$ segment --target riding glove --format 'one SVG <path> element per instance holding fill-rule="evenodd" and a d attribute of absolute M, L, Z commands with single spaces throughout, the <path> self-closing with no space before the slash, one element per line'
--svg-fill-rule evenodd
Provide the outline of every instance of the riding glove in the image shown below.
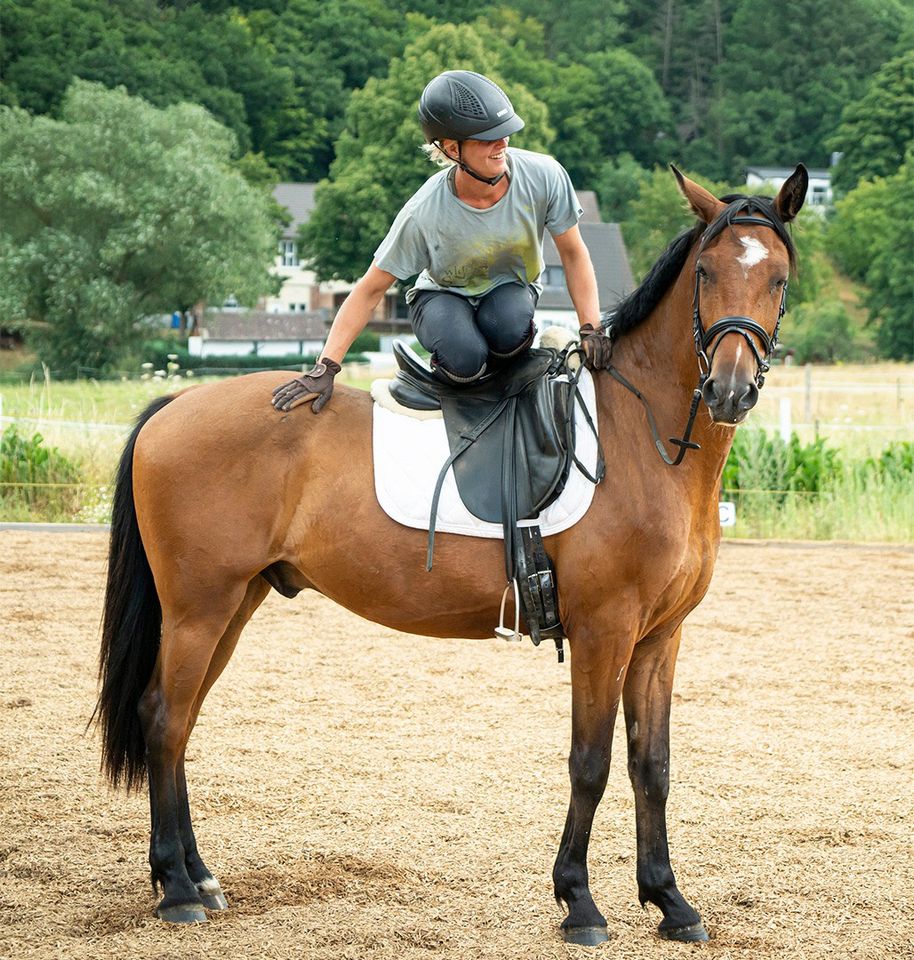
<path fill-rule="evenodd" d="M 589 323 L 579 328 L 581 345 L 585 352 L 585 366 L 591 370 L 604 369 L 610 365 L 612 353 L 612 339 L 601 330 L 597 330 Z"/>
<path fill-rule="evenodd" d="M 301 376 L 279 386 L 273 392 L 272 406 L 277 410 L 287 412 L 302 403 L 313 400 L 312 412 L 317 415 L 332 396 L 334 378 L 340 371 L 342 366 L 330 359 L 323 358 Z"/>

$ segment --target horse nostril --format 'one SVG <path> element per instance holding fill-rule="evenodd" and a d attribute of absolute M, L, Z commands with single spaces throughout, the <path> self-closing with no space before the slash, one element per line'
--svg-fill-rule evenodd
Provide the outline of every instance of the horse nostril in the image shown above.
<path fill-rule="evenodd" d="M 713 379 L 708 379 L 705 383 L 702 389 L 702 396 L 705 403 L 710 407 L 713 407 L 720 403 L 720 398 L 717 392 L 717 382 Z"/>
<path fill-rule="evenodd" d="M 759 394 L 759 390 L 757 386 L 754 382 L 750 382 L 738 402 L 737 407 L 738 411 L 747 411 L 753 408 L 757 402 Z"/>

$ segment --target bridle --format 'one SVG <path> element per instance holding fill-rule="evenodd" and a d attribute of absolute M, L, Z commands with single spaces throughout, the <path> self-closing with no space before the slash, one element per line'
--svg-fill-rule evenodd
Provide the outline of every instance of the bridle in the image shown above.
<path fill-rule="evenodd" d="M 787 282 L 783 287 L 775 328 L 771 337 L 759 323 L 750 317 L 733 315 L 721 318 L 705 330 L 700 311 L 700 296 L 701 274 L 699 261 L 696 260 L 693 302 L 693 336 L 699 371 L 698 381 L 693 393 L 686 425 L 681 438 L 670 437 L 668 442 L 680 448 L 674 458 L 670 456 L 660 436 L 652 409 L 641 391 L 623 376 L 612 363 L 605 368 L 613 378 L 637 397 L 644 406 L 656 448 L 664 462 L 671 466 L 679 466 L 688 450 L 699 450 L 701 446 L 690 439 L 705 384 L 709 378 L 714 358 L 725 336 L 735 333 L 743 336 L 750 348 L 757 364 L 755 383 L 761 389 L 770 366 L 771 355 L 777 346 L 781 320 L 786 312 L 787 300 Z M 769 227 L 781 235 L 774 222 L 766 217 L 748 215 L 735 217 L 727 221 L 729 226 L 758 225 Z M 614 312 L 610 311 L 602 317 L 601 328 L 613 341 L 618 332 L 613 329 Z M 706 230 L 698 249 L 699 256 L 712 237 Z M 762 346 L 761 352 L 752 337 L 757 337 Z M 728 217 L 726 209 L 720 217 Z"/>
<path fill-rule="evenodd" d="M 699 387 L 703 386 L 708 377 L 717 351 L 724 337 L 732 333 L 738 333 L 744 337 L 755 359 L 757 366 L 755 381 L 758 388 L 764 386 L 765 375 L 770 368 L 770 358 L 778 343 L 780 324 L 787 307 L 787 282 L 784 283 L 775 328 L 771 336 L 757 321 L 745 316 L 725 316 L 705 330 L 700 315 L 700 297 L 701 275 L 699 263 L 696 262 L 693 304 L 693 335 L 699 364 L 700 378 Z M 740 216 L 729 221 L 730 226 L 761 225 L 777 231 L 775 224 L 767 218 L 756 216 Z M 758 349 L 752 335 L 758 338 L 762 346 L 763 352 Z M 700 256 L 707 240 L 702 240 L 698 252 Z"/>

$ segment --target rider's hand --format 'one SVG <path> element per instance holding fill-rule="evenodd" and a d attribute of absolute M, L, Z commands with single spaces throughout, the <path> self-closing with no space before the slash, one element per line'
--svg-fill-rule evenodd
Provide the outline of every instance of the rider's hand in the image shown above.
<path fill-rule="evenodd" d="M 581 345 L 585 352 L 585 366 L 591 370 L 604 369 L 610 365 L 612 353 L 612 339 L 601 330 L 597 330 L 589 323 L 580 328 L 580 337 Z"/>
<path fill-rule="evenodd" d="M 304 374 L 276 388 L 273 392 L 272 406 L 277 410 L 286 412 L 298 405 L 313 400 L 312 412 L 318 414 L 332 395 L 334 377 L 340 372 L 341 366 L 331 359 L 323 358 Z"/>

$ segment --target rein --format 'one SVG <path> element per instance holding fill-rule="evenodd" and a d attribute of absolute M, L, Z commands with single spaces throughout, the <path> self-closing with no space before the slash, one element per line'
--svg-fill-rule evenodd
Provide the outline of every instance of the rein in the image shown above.
<path fill-rule="evenodd" d="M 699 371 L 698 381 L 693 391 L 687 421 L 681 437 L 671 437 L 667 441 L 680 449 L 672 457 L 660 435 L 650 403 L 639 389 L 623 376 L 616 366 L 611 363 L 604 369 L 619 383 L 637 397 L 644 407 L 656 449 L 665 463 L 671 466 L 678 466 L 689 450 L 699 450 L 701 446 L 690 439 L 701 400 L 704 386 L 709 377 L 715 355 L 725 336 L 736 333 L 744 337 L 751 350 L 757 365 L 755 382 L 760 389 L 770 368 L 770 358 L 777 345 L 781 320 L 786 312 L 787 284 L 784 285 L 774 332 L 770 337 L 758 322 L 746 316 L 725 316 L 705 330 L 700 311 L 700 271 L 696 262 L 693 302 L 693 336 Z M 773 222 L 767 218 L 754 216 L 740 216 L 729 222 L 731 226 L 748 224 L 765 226 L 778 231 Z M 602 318 L 601 327 L 612 342 L 616 335 L 613 325 L 614 312 L 610 311 Z M 753 339 L 753 335 L 758 338 L 762 346 L 761 353 Z M 704 246 L 704 239 L 699 247 L 699 254 Z"/>

